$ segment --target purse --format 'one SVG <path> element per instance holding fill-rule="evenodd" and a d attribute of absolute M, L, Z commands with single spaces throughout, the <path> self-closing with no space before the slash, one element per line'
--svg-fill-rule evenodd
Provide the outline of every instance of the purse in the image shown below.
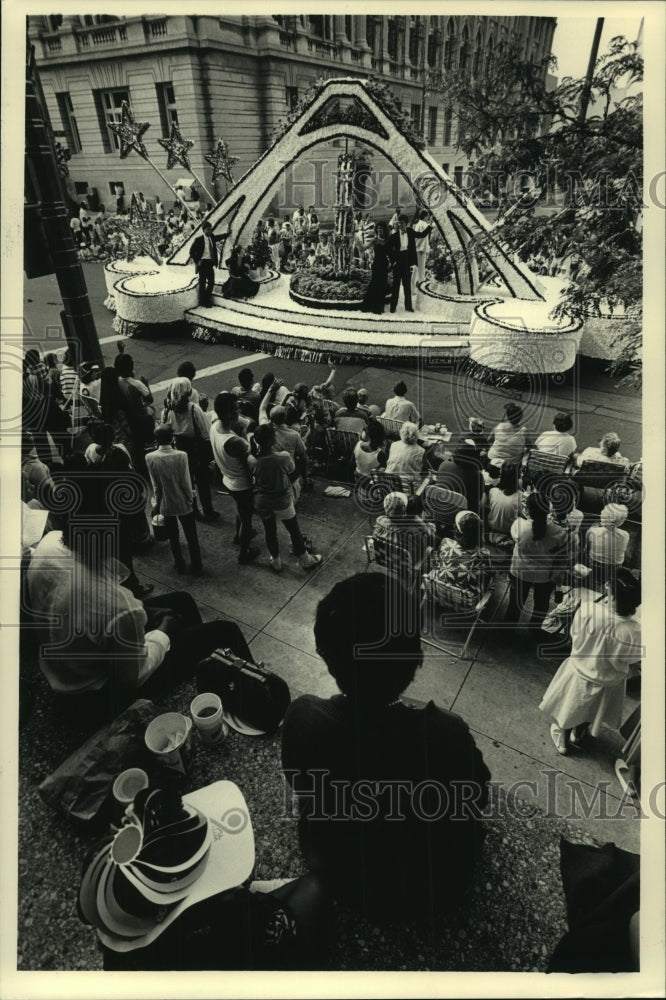
<path fill-rule="evenodd" d="M 289 689 L 285 681 L 260 663 L 252 663 L 238 657 L 229 649 L 218 649 L 199 664 L 196 675 L 197 692 L 215 692 L 222 701 L 225 719 L 232 727 L 245 734 L 262 735 L 272 732 L 281 724 L 291 700 Z"/>

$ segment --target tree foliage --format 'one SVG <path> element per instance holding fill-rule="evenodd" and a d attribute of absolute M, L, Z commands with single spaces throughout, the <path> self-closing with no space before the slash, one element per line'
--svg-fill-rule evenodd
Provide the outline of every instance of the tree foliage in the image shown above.
<path fill-rule="evenodd" d="M 635 43 L 618 36 L 611 41 L 608 52 L 597 60 L 591 80 L 566 78 L 554 89 L 547 89 L 547 72 L 557 66 L 553 56 L 538 63 L 524 60 L 511 48 L 491 62 L 485 74 L 473 80 L 453 73 L 444 74 L 439 89 L 444 103 L 457 109 L 457 147 L 475 162 L 469 177 L 471 196 L 490 190 L 500 195 L 500 208 L 493 234 L 518 252 L 522 260 L 571 261 L 576 263 L 556 311 L 577 318 L 609 312 L 624 312 L 619 358 L 611 368 L 635 386 L 640 384 L 640 341 L 642 313 L 642 236 L 640 227 L 643 181 L 643 94 L 627 88 L 643 81 L 643 61 Z M 588 97 L 587 115 L 581 115 L 581 101 Z"/>

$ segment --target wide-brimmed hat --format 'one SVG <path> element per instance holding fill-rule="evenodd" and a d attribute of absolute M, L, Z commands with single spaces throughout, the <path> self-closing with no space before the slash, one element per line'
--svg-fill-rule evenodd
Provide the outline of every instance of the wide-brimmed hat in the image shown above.
<path fill-rule="evenodd" d="M 241 792 L 232 781 L 219 781 L 183 797 L 181 804 L 173 801 L 174 793 L 154 788 L 143 789 L 128 807 L 120 830 L 101 841 L 91 853 L 79 890 L 79 915 L 84 922 L 94 925 L 103 944 L 114 951 L 125 952 L 148 946 L 187 908 L 212 896 L 240 885 L 250 876 L 255 860 L 254 838 L 248 808 Z"/>

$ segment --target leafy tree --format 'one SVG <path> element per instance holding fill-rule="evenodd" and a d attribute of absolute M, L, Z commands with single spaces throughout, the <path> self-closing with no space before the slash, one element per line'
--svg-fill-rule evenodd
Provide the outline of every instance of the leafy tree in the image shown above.
<path fill-rule="evenodd" d="M 555 312 L 577 318 L 624 310 L 623 332 L 617 340 L 621 355 L 609 369 L 637 388 L 640 384 L 642 273 L 641 195 L 643 184 L 643 94 L 626 95 L 627 86 L 643 81 L 643 61 L 635 43 L 618 36 L 611 41 L 608 52 L 597 60 L 591 80 L 566 78 L 553 90 L 547 88 L 547 71 L 557 66 L 553 56 L 539 62 L 526 61 L 512 48 L 492 60 L 485 74 L 472 79 L 454 72 L 444 73 L 438 88 L 445 105 L 457 109 L 457 147 L 475 162 L 468 179 L 472 198 L 488 190 L 500 195 L 500 207 L 493 233 L 526 260 L 545 259 L 546 265 L 572 261 L 571 275 Z"/>

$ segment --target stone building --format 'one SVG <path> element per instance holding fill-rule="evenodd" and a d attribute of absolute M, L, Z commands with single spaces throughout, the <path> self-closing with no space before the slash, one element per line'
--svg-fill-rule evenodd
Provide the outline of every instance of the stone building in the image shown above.
<path fill-rule="evenodd" d="M 445 106 L 428 84 L 443 68 L 472 75 L 483 73 L 493 55 L 509 44 L 517 44 L 523 56 L 536 60 L 550 54 L 556 19 L 544 17 L 437 16 L 347 16 L 335 14 L 220 17 L 190 15 L 119 17 L 99 15 L 30 16 L 28 28 L 52 125 L 59 141 L 70 149 L 71 194 L 90 195 L 91 209 L 99 202 L 114 210 L 116 186 L 121 182 L 126 193 L 142 191 L 150 202 L 157 194 L 169 206 L 175 198 L 151 166 L 134 153 L 120 160 L 117 138 L 108 124 L 119 119 L 123 100 L 129 100 L 136 119 L 152 125 L 143 137 L 150 157 L 174 186 L 188 174 L 182 167 L 165 170 L 166 153 L 156 140 L 168 137 L 172 123 L 178 124 L 184 137 L 193 141 L 190 164 L 216 200 L 225 193 L 225 181 L 210 182 L 211 169 L 204 159 L 221 136 L 239 161 L 233 169 L 237 180 L 267 148 L 274 132 L 318 77 L 374 75 L 383 79 L 424 136 L 429 151 L 460 184 L 469 163 L 455 150 L 456 108 Z M 275 209 L 288 211 L 298 204 L 317 204 L 325 221 L 333 202 L 332 177 L 339 150 L 322 146 L 284 175 L 273 202 Z M 375 186 L 372 207 L 385 211 L 397 203 L 412 205 L 409 186 L 389 162 L 367 151 Z"/>

